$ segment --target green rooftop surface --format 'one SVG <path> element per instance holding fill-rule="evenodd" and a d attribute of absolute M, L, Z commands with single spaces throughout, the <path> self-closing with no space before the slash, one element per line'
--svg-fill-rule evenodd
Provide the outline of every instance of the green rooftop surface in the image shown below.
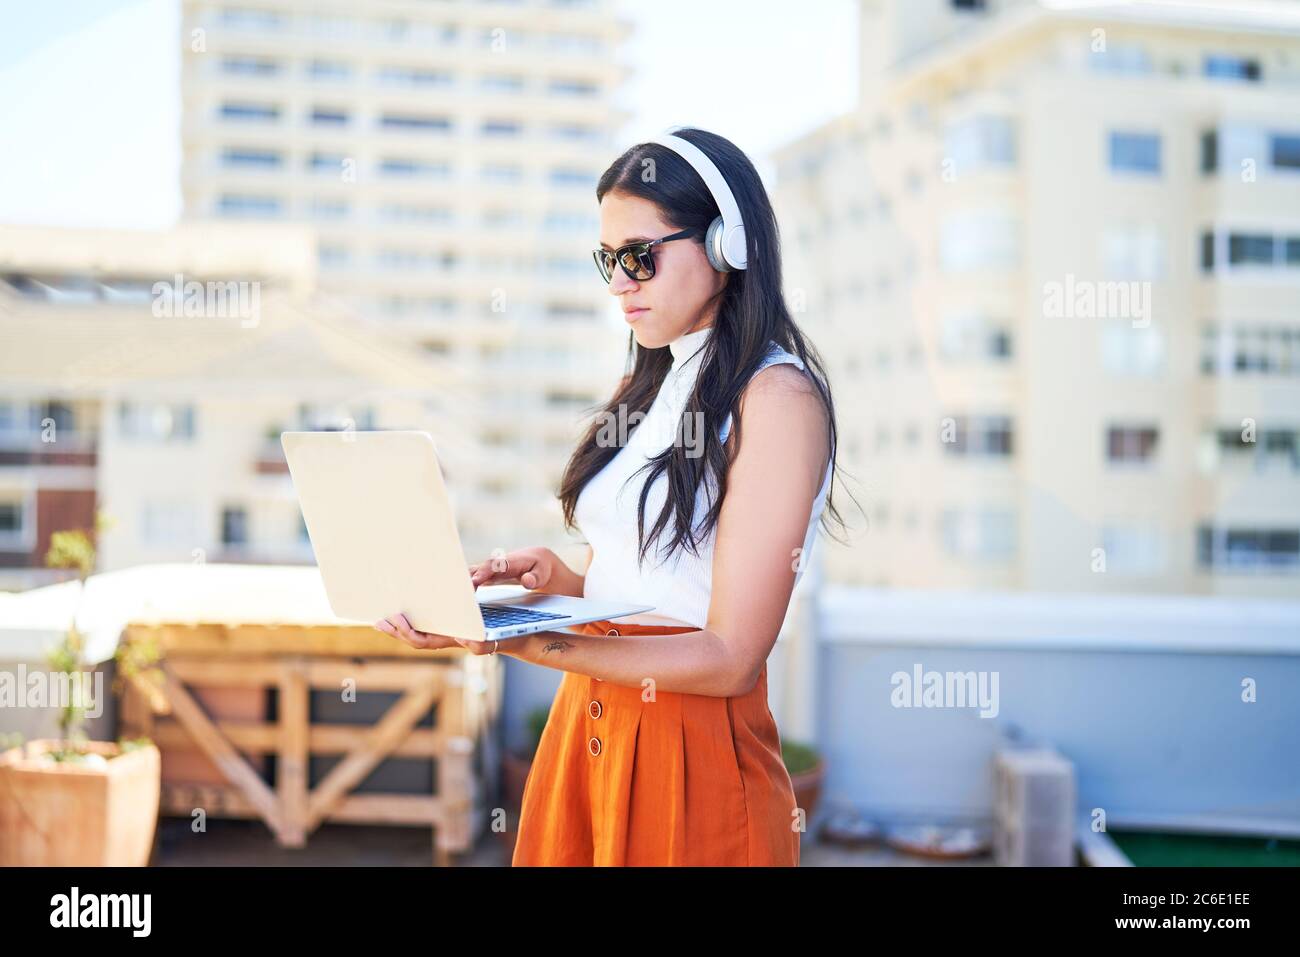
<path fill-rule="evenodd" d="M 1281 866 L 1300 867 L 1300 840 L 1236 836 L 1225 836 L 1155 832 L 1113 832 L 1109 835 L 1135 866 L 1159 866 L 1182 867 L 1207 866 Z"/>

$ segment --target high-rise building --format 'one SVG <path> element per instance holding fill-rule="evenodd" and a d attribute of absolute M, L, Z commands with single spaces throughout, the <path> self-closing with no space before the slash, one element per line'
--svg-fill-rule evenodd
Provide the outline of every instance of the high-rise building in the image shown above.
<path fill-rule="evenodd" d="M 779 150 L 775 200 L 787 241 L 791 298 L 830 360 L 843 431 L 841 450 L 870 523 L 850 548 L 828 547 L 825 576 L 832 581 L 878 585 L 1296 595 L 1300 581 L 1300 3 L 1195 2 L 1110 5 L 942 0 L 862 0 L 861 107 Z"/>
<path fill-rule="evenodd" d="M 476 388 L 458 411 L 458 425 L 482 452 L 448 480 L 462 501 L 467 553 L 564 542 L 554 492 L 577 437 L 580 415 L 613 390 L 627 334 L 588 252 L 598 243 L 597 177 L 618 150 L 613 135 L 626 118 L 612 96 L 625 73 L 616 56 L 631 24 L 617 16 L 612 0 L 391 0 L 361 4 L 294 0 L 183 0 L 183 189 L 185 218 L 304 222 L 316 229 L 320 289 L 378 332 L 454 363 Z"/>

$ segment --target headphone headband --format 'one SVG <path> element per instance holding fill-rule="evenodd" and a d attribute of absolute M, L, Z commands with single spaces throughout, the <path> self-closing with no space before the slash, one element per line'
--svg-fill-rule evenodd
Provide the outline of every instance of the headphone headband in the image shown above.
<path fill-rule="evenodd" d="M 743 220 L 739 208 L 729 187 L 714 162 L 694 144 L 669 131 L 646 140 L 670 148 L 683 157 L 699 174 L 718 205 L 721 215 L 721 251 L 727 263 L 734 269 L 742 270 L 746 268 L 747 254 Z"/>

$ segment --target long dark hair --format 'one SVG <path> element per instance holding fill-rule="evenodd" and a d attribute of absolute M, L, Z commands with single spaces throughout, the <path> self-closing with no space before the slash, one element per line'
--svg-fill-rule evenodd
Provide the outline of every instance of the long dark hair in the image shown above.
<path fill-rule="evenodd" d="M 820 357 L 793 321 L 782 292 L 779 235 L 774 212 L 757 171 L 745 154 L 725 137 L 689 126 L 673 132 L 701 149 L 719 169 L 731 189 L 746 225 L 747 269 L 729 273 L 718 306 L 713 330 L 696 360 L 702 362 L 682 420 L 703 421 L 703 455 L 689 456 L 683 421 L 678 423 L 676 441 L 638 470 L 647 472 L 638 503 L 638 560 L 643 562 L 650 546 L 672 522 L 673 530 L 666 547 L 668 557 L 683 547 L 698 555 L 698 546 L 716 526 L 726 492 L 729 459 L 718 432 L 730 413 L 738 449 L 742 437 L 739 404 L 742 391 L 774 343 L 802 359 L 827 411 L 832 465 L 836 458 L 837 434 L 832 396 Z M 693 166 L 671 149 L 655 143 L 640 143 L 623 152 L 602 175 L 595 190 L 598 204 L 611 189 L 651 201 L 674 230 L 696 228 L 698 236 L 684 241 L 700 241 L 720 209 Z M 603 420 L 625 408 L 626 421 L 648 410 L 674 361 L 669 348 L 639 349 L 630 331 L 624 379 L 584 436 L 566 466 L 559 492 L 566 528 L 575 529 L 575 511 L 580 491 L 621 449 L 598 440 Z M 648 535 L 645 528 L 646 501 L 652 484 L 666 473 L 667 487 L 664 503 Z M 694 529 L 697 490 L 706 480 L 717 493 L 700 526 Z M 830 499 L 822 522 L 845 523 Z M 649 182 L 641 176 L 644 168 L 654 169 Z"/>

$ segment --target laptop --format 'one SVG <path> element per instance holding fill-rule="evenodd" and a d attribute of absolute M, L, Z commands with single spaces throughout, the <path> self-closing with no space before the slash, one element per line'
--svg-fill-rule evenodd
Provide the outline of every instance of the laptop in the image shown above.
<path fill-rule="evenodd" d="M 480 601 L 475 594 L 432 436 L 419 430 L 363 431 L 283 431 L 281 442 L 331 610 L 340 618 L 370 624 L 403 612 L 416 630 L 473 640 L 505 639 L 597 620 L 614 619 L 653 610 L 653 606 L 526 592 L 515 597 Z"/>

